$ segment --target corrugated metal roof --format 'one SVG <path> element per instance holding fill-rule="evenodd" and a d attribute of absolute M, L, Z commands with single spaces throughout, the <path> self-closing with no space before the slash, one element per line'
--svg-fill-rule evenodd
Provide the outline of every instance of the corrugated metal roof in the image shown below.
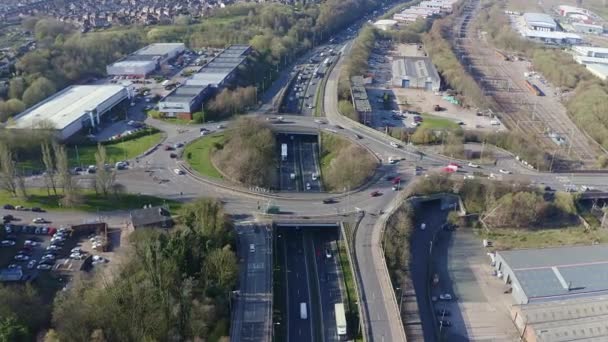
<path fill-rule="evenodd" d="M 526 22 L 526 23 L 531 24 L 539 25 L 549 27 L 556 27 L 556 23 L 554 19 L 550 16 L 546 14 L 542 13 L 524 13 L 523 17 Z"/>

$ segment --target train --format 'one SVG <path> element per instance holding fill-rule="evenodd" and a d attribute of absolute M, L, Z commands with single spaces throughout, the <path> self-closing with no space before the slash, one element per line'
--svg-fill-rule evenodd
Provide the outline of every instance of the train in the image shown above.
<path fill-rule="evenodd" d="M 532 93 L 537 96 L 544 96 L 544 93 L 535 85 L 531 83 L 527 80 L 525 80 L 524 83 L 525 87 Z"/>

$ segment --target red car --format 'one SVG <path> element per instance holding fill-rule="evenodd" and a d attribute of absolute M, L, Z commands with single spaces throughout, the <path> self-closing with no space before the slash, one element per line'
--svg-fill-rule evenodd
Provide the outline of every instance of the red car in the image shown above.
<path fill-rule="evenodd" d="M 173 147 L 169 145 L 165 145 L 164 149 L 165 151 L 169 151 L 173 150 Z"/>
<path fill-rule="evenodd" d="M 373 191 L 370 195 L 372 196 L 370 197 L 376 197 L 381 195 L 381 193 L 380 192 L 376 190 L 377 191 Z"/>

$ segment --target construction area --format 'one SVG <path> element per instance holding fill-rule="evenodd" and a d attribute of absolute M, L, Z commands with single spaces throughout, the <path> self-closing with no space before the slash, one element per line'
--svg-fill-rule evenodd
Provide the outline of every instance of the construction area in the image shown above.
<path fill-rule="evenodd" d="M 518 57 L 514 58 L 490 46 L 482 32 L 477 30 L 470 23 L 477 16 L 481 6 L 479 0 L 469 0 L 461 15 L 456 18 L 452 34 L 454 51 L 461 63 L 476 80 L 490 103 L 494 104 L 498 116 L 506 127 L 536 140 L 544 150 L 555 156 L 555 162 L 552 166 L 552 170 L 567 169 L 584 169 L 595 168 L 601 147 L 573 123 L 561 101 L 567 98 L 568 93 L 563 93 L 549 84 L 543 77 L 533 71 L 530 62 Z"/>

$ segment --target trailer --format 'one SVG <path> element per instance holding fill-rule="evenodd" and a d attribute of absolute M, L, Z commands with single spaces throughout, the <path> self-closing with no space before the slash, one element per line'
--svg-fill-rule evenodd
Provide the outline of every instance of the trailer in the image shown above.
<path fill-rule="evenodd" d="M 527 80 L 524 81 L 524 86 L 532 93 L 537 96 L 544 96 L 544 94 L 538 87 Z"/>
<path fill-rule="evenodd" d="M 347 325 L 345 317 L 345 312 L 343 303 L 336 303 L 334 307 L 336 323 L 337 330 L 337 334 L 338 336 L 342 336 L 346 335 L 347 331 Z"/>

